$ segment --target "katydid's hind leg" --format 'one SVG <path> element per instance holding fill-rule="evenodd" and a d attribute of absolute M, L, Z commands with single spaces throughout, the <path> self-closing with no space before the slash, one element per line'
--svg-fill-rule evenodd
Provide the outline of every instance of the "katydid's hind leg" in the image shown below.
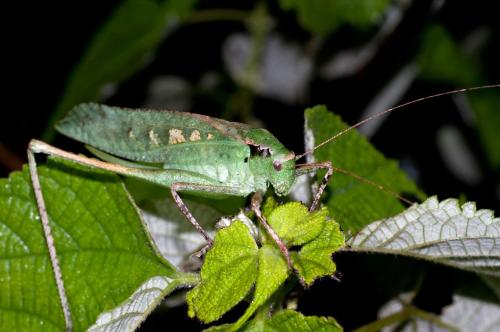
<path fill-rule="evenodd" d="M 325 161 L 325 162 L 302 164 L 297 165 L 297 174 L 300 175 L 313 172 L 319 169 L 326 169 L 326 172 L 314 196 L 313 201 L 309 209 L 309 211 L 315 210 L 319 204 L 322 195 L 333 173 L 334 168 L 333 167 L 331 161 Z"/>
<path fill-rule="evenodd" d="M 281 251 L 285 257 L 289 268 L 292 268 L 292 264 L 289 252 L 286 246 L 269 224 L 265 218 L 262 214 L 260 207 L 262 202 L 262 193 L 256 191 L 251 198 L 251 207 L 260 222 L 278 246 Z"/>
<path fill-rule="evenodd" d="M 72 331 L 72 319 L 68 300 L 66 294 L 64 283 L 54 241 L 49 223 L 47 211 L 39 179 L 35 157 L 35 153 L 40 151 L 32 151 L 30 142 L 27 152 L 29 169 L 31 181 L 33 188 L 36 202 L 38 209 L 47 246 L 56 284 L 61 305 L 65 321 L 67 331 Z"/>

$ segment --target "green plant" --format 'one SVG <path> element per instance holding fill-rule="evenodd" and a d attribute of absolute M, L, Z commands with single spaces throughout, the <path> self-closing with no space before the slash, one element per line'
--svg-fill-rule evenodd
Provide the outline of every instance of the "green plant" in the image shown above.
<path fill-rule="evenodd" d="M 395 160 L 387 159 L 354 130 L 309 155 L 307 162 L 331 161 L 335 172 L 322 197 L 322 208 L 310 215 L 299 201 L 310 201 L 312 182 L 319 182 L 324 174 L 301 178 L 291 197 L 264 196 L 263 212 L 291 252 L 291 269 L 268 233 L 257 225 L 250 203 L 241 198 L 219 199 L 182 195 L 185 204 L 216 243 L 203 262 L 190 255 L 204 246 L 203 240 L 185 220 L 165 188 L 50 157 L 39 169 L 54 244 L 50 241 L 37 213 L 27 167 L 0 181 L 0 330 L 64 330 L 70 316 L 74 330 L 160 330 L 189 315 L 182 323 L 195 328 L 286 331 L 356 329 L 363 331 L 443 328 L 462 331 L 494 329 L 499 324 L 498 221 L 490 210 L 477 210 L 470 200 L 495 209 L 499 167 L 498 90 L 492 89 L 459 96 L 460 116 L 447 110 L 450 99 L 442 98 L 409 111 L 393 113 L 373 138 L 374 144 Z M 477 86 L 497 81 L 494 25 L 487 20 L 488 2 L 465 6 L 449 1 L 441 9 L 431 5 L 422 16 L 422 2 L 324 0 L 304 2 L 290 0 L 231 3 L 166 0 L 127 0 L 120 2 L 88 42 L 83 36 L 94 30 L 97 19 L 73 20 L 82 26 L 76 33 L 66 21 L 65 28 L 73 38 L 55 39 L 60 33 L 47 33 L 46 22 L 59 22 L 52 3 L 39 13 L 36 6 L 23 8 L 21 17 L 36 38 L 19 37 L 29 48 L 8 47 L 19 55 L 19 68 L 34 68 L 20 90 L 31 91 L 21 104 L 15 97 L 13 107 L 4 106 L 9 114 L 20 114 L 21 122 L 1 121 L 0 169 L 13 171 L 5 146 L 24 156 L 26 143 L 44 130 L 43 140 L 69 151 L 82 152 L 54 135 L 54 124 L 79 102 L 96 102 L 140 108 L 163 108 L 189 111 L 269 129 L 286 146 L 300 152 L 303 140 L 307 150 L 347 127 L 331 110 L 354 124 L 371 112 L 419 97 L 459 87 Z M 62 94 L 60 84 L 48 84 L 61 68 L 73 66 L 70 48 L 88 46 L 69 78 Z M 466 143 L 454 141 L 435 153 L 434 141 L 443 144 L 440 127 L 461 133 Z M 46 241 L 54 248 L 65 286 L 58 285 Z M 462 155 L 466 146 L 480 169 L 472 169 L 466 158 L 442 163 L 450 155 Z M 112 5 L 103 4 L 88 7 L 104 16 Z M 44 52 L 33 52 L 34 39 L 44 40 Z M 24 139 L 21 133 L 28 117 L 33 130 Z M 215 233 L 214 222 L 222 217 L 226 227 Z M 408 207 L 397 196 L 424 203 Z M 422 189 L 441 198 L 459 196 L 460 200 L 428 198 Z M 61 288 L 68 300 L 67 311 L 61 305 Z M 453 25 L 464 20 L 464 13 L 470 25 Z M 38 19 L 27 20 L 31 9 Z M 48 103 L 60 96 L 57 106 Z M 461 180 L 451 185 L 450 176 Z M 303 122 L 306 126 L 305 135 L 300 134 Z M 416 16 L 427 21 L 408 19 Z"/>

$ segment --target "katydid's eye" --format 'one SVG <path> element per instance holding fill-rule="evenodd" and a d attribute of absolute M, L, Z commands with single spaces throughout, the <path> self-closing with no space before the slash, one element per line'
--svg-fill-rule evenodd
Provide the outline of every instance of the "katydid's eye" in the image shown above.
<path fill-rule="evenodd" d="M 282 168 L 282 164 L 278 161 L 273 161 L 273 166 L 276 171 L 280 171 Z"/>

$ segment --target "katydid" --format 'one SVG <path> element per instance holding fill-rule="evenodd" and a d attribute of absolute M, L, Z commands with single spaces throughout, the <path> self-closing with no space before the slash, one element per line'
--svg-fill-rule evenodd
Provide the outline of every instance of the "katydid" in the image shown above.
<path fill-rule="evenodd" d="M 330 161 L 297 165 L 297 160 L 366 122 L 407 105 L 440 96 L 487 88 L 499 88 L 500 84 L 450 91 L 418 99 L 395 107 L 374 115 L 340 132 L 299 156 L 287 149 L 267 130 L 197 114 L 169 111 L 134 110 L 90 103 L 76 105 L 56 127 L 60 133 L 89 145 L 89 149 L 102 161 L 68 152 L 34 139 L 29 143 L 28 156 L 31 177 L 60 297 L 66 320 L 70 324 L 71 320 L 59 266 L 36 168 L 35 153 L 42 153 L 73 161 L 80 164 L 145 180 L 170 188 L 172 196 L 179 209 L 205 240 L 208 248 L 212 243 L 212 239 L 196 220 L 179 195 L 179 191 L 207 194 L 245 196 L 252 194 L 251 207 L 262 225 L 277 244 L 291 268 L 291 261 L 287 248 L 267 222 L 260 210 L 262 195 L 271 185 L 278 196 L 288 195 L 298 176 L 325 168 L 326 172 L 314 196 L 310 210 L 316 210 L 322 194 L 335 169 Z M 365 179 L 370 184 L 378 185 Z"/>
<path fill-rule="evenodd" d="M 81 104 L 72 109 L 68 114 L 57 126 L 57 130 L 65 135 L 90 145 L 93 152 L 104 161 L 100 161 L 66 152 L 34 139 L 29 146 L 30 153 L 44 153 L 57 156 L 83 164 L 138 178 L 168 187 L 179 209 L 205 240 L 209 248 L 213 240 L 199 224 L 184 203 L 178 192 L 182 191 L 241 196 L 257 193 L 252 200 L 252 207 L 264 227 L 277 243 L 290 264 L 290 259 L 286 247 L 267 223 L 260 212 L 259 196 L 267 190 L 269 182 L 279 196 L 288 195 L 297 175 L 321 168 L 327 169 L 325 179 L 315 195 L 311 210 L 317 206 L 321 195 L 333 170 L 330 162 L 300 165 L 296 165 L 294 153 L 286 149 L 271 133 L 264 129 L 256 129 L 246 125 L 200 115 L 173 111 L 132 110 L 95 104 Z"/>

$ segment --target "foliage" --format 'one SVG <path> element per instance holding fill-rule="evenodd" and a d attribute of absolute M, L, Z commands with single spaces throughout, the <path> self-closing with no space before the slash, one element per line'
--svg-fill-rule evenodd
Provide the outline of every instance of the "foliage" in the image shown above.
<path fill-rule="evenodd" d="M 201 272 L 201 283 L 189 293 L 190 315 L 195 316 L 207 323 L 219 319 L 222 315 L 245 297 L 255 282 L 255 289 L 252 302 L 245 313 L 232 328 L 238 329 L 260 306 L 266 302 L 285 281 L 289 274 L 286 261 L 276 246 L 272 244 L 265 244 L 258 248 L 247 227 L 242 222 L 237 222 L 217 233 L 213 249 L 207 254 L 206 261 Z M 291 252 L 294 268 L 296 268 L 300 278 L 304 279 L 306 284 L 310 284 L 319 277 L 333 275 L 335 267 L 331 260 L 331 255 L 337 250 L 343 246 L 343 238 L 336 222 L 326 220 L 326 209 L 311 213 L 307 213 L 307 208 L 297 202 L 291 202 L 274 209 L 269 216 L 269 223 L 289 247 L 303 245 L 300 250 Z M 293 240 L 286 235 L 294 235 Z M 308 225 L 313 227 L 304 227 Z"/>
<path fill-rule="evenodd" d="M 421 190 L 400 170 L 396 161 L 387 159 L 370 144 L 365 138 L 354 131 L 351 131 L 334 142 L 314 152 L 314 160 L 331 160 L 334 166 L 341 170 L 334 173 L 328 187 L 326 202 L 334 218 L 342 225 L 343 229 L 355 233 L 371 222 L 401 212 L 404 208 L 397 197 L 391 196 L 389 192 L 382 190 L 376 186 L 365 183 L 351 176 L 341 173 L 342 169 L 372 181 L 395 193 L 414 195 L 420 198 L 425 197 Z M 348 127 L 338 116 L 331 113 L 323 106 L 317 106 L 306 110 L 305 117 L 305 127 L 308 147 L 312 147 Z"/>
<path fill-rule="evenodd" d="M 49 250 L 55 250 L 61 269 L 74 331 L 109 331 L 156 330 L 178 324 L 185 312 L 198 327 L 214 331 L 309 331 L 442 329 L 485 330 L 497 327 L 500 298 L 499 220 L 492 211 L 475 208 L 498 204 L 498 172 L 500 168 L 499 89 L 475 91 L 415 104 L 415 111 L 389 113 L 391 119 L 369 122 L 381 129 L 371 132 L 373 145 L 354 129 L 306 156 L 308 162 L 332 161 L 334 172 L 317 211 L 308 211 L 307 204 L 324 173 L 301 178 L 292 194 L 277 201 L 269 192 L 261 211 L 290 252 L 290 267 L 272 237 L 265 231 L 243 197 L 217 199 L 181 194 L 189 209 L 216 242 L 201 260 L 191 255 L 205 244 L 179 210 L 167 189 L 50 157 L 39 169 L 53 240 L 44 236 L 27 168 L 11 166 L 15 157 L 4 148 L 23 149 L 28 139 L 43 131 L 45 140 L 55 140 L 54 124 L 73 106 L 82 102 L 100 102 L 129 107 L 178 109 L 233 120 L 268 129 L 288 147 L 303 143 L 298 127 L 304 122 L 306 151 L 348 127 L 339 116 L 353 123 L 396 104 L 446 90 L 497 83 L 498 34 L 485 13 L 492 4 L 463 5 L 458 1 L 428 4 L 412 1 L 286 0 L 225 3 L 172 0 L 122 0 L 117 5 L 84 3 L 95 10 L 80 21 L 70 14 L 52 11 L 62 3 L 24 5 L 19 21 L 26 22 L 30 36 L 18 35 L 27 49 L 6 45 L 18 58 L 22 87 L 8 77 L 8 84 L 22 91 L 22 98 L 7 94 L 14 107 L 5 106 L 6 113 L 20 116 L 22 123 L 4 119 L 0 142 L 0 169 L 12 172 L 0 185 L 0 330 L 33 331 L 59 331 L 67 329 Z M 443 140 L 443 131 L 451 127 L 463 137 L 462 144 Z M 99 158 L 114 162 L 117 158 L 89 148 Z M 397 196 L 424 202 L 406 207 Z M 130 132 L 121 137 L 104 138 L 125 145 Z M 73 151 L 75 147 L 57 138 L 57 146 Z M 223 215 L 226 227 L 216 231 L 214 224 Z M 79 59 L 73 59 L 71 51 L 87 47 Z M 53 38 L 65 29 L 71 37 Z M 449 305 L 438 301 L 443 296 L 454 301 Z M 68 78 L 64 88 L 57 78 Z M 140 144 L 153 140 L 146 134 Z M 31 131 L 23 138 L 21 132 L 28 127 Z M 70 17 L 63 26 L 59 17 Z M 424 191 L 439 197 L 426 198 Z M 80 24 L 79 31 L 67 23 Z M 13 29 L 14 38 L 23 29 Z M 57 31 L 45 28 L 53 23 Z M 90 41 L 83 38 L 93 31 Z"/>
<path fill-rule="evenodd" d="M 360 27 L 366 27 L 372 24 L 379 18 L 386 8 L 389 2 L 386 0 L 365 0 L 354 2 L 347 0 L 318 0 L 314 1 L 286 0 L 280 0 L 281 7 L 286 10 L 296 10 L 300 22 L 306 29 L 319 34 L 327 34 L 332 32 L 345 22 Z"/>
<path fill-rule="evenodd" d="M 97 101 L 102 99 L 103 89 L 107 85 L 108 89 L 124 80 L 142 67 L 147 62 L 147 58 L 154 50 L 170 29 L 175 25 L 177 20 L 187 15 L 193 6 L 195 1 L 163 0 L 159 1 L 151 0 L 125 0 L 115 11 L 97 34 L 71 76 L 63 96 L 49 123 L 45 136 L 46 140 L 52 140 L 54 133 L 54 124 L 72 107 L 82 102 Z"/>
<path fill-rule="evenodd" d="M 189 281 L 188 276 L 181 273 L 158 254 L 138 212 L 121 182 L 116 175 L 81 168 L 72 163 L 50 160 L 48 165 L 39 168 L 40 175 L 56 249 L 59 258 L 67 296 L 72 314 L 75 331 L 83 331 L 95 323 L 99 315 L 118 306 L 146 281 L 154 277 L 166 277 L 168 281 L 165 287 L 172 282 L 181 287 L 177 280 Z M 64 323 L 46 243 L 35 203 L 27 169 L 22 172 L 14 172 L 8 179 L 1 179 L 0 208 L 0 238 L 2 265 L 0 272 L 2 309 L 0 313 L 0 330 L 64 330 Z M 161 291 L 144 312 L 149 312 L 166 293 Z"/>

